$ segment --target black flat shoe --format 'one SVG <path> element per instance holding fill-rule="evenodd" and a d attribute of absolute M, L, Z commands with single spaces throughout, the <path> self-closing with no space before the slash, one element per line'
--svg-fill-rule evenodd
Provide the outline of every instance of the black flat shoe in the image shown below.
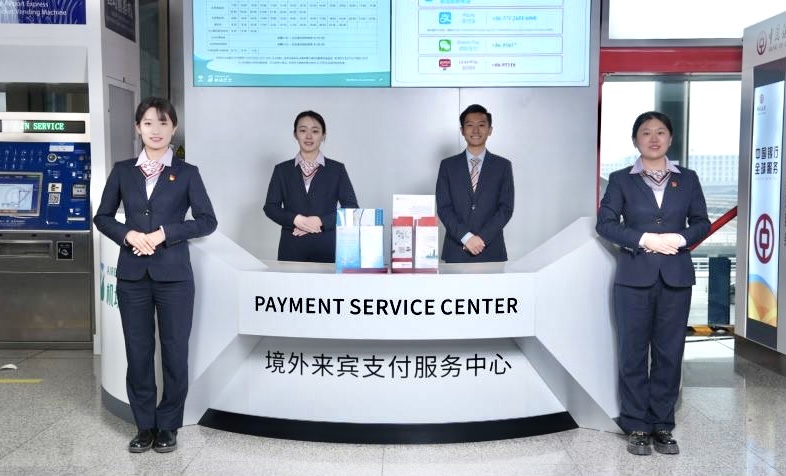
<path fill-rule="evenodd" d="M 679 454 L 679 449 L 677 441 L 672 437 L 672 433 L 669 431 L 662 430 L 654 432 L 653 436 L 653 444 L 656 451 L 663 454 Z"/>
<path fill-rule="evenodd" d="M 650 455 L 652 452 L 651 441 L 649 433 L 640 431 L 633 431 L 628 436 L 627 451 L 632 454 L 637 455 Z"/>
<path fill-rule="evenodd" d="M 139 430 L 135 437 L 129 442 L 129 452 L 134 453 L 141 453 L 150 449 L 153 445 L 156 433 L 154 429 L 147 429 L 145 430 Z"/>
<path fill-rule="evenodd" d="M 166 453 L 174 451 L 177 447 L 176 434 L 177 436 L 177 430 L 159 430 L 157 435 L 153 444 L 153 450 L 159 453 Z"/>

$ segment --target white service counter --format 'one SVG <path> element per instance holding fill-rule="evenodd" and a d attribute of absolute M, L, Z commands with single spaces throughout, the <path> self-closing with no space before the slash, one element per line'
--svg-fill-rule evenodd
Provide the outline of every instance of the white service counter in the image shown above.
<path fill-rule="evenodd" d="M 190 386 L 184 424 L 201 424 L 230 431 L 303 440 L 377 443 L 478 441 L 548 433 L 578 426 L 619 432 L 612 418 L 618 415 L 615 342 L 609 304 L 615 260 L 594 235 L 594 218 L 582 218 L 518 262 L 441 266 L 439 274 L 335 274 L 333 265 L 259 261 L 219 232 L 190 244 L 197 292 L 189 359 Z M 125 354 L 119 315 L 114 298 L 114 265 L 118 251 L 114 242 L 101 238 L 101 302 L 102 384 L 106 407 L 130 420 L 125 385 Z"/>

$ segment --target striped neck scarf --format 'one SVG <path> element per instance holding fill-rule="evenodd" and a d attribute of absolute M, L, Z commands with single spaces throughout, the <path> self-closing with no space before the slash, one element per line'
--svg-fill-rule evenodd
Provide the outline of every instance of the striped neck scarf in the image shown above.
<path fill-rule="evenodd" d="M 151 160 L 147 159 L 142 162 L 139 166 L 141 171 L 147 180 L 151 179 L 158 176 L 163 170 L 165 166 L 161 161 L 157 160 Z"/>
<path fill-rule="evenodd" d="M 657 170 L 651 170 L 643 169 L 641 175 L 647 185 L 654 191 L 661 191 L 665 189 L 666 183 L 671 176 L 671 172 L 669 169 Z"/>
<path fill-rule="evenodd" d="M 301 160 L 299 164 L 301 169 L 301 173 L 307 190 L 314 176 L 318 171 L 321 166 L 316 160 L 312 161 L 305 160 Z"/>

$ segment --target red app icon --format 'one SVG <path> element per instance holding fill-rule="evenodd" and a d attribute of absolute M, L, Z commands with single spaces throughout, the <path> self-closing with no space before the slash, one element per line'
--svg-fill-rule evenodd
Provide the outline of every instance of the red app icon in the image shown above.
<path fill-rule="evenodd" d="M 451 67 L 451 59 L 447 58 L 443 58 L 439 59 L 439 67 L 443 68 L 447 68 Z"/>

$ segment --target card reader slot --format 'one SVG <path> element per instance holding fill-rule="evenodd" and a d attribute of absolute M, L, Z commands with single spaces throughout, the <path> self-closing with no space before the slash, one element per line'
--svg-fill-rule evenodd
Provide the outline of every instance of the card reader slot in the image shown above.
<path fill-rule="evenodd" d="M 40 257 L 45 258 L 49 258 L 53 256 L 53 250 L 54 248 L 52 240 L 0 240 L 0 257 L 11 257 L 34 258 Z"/>

